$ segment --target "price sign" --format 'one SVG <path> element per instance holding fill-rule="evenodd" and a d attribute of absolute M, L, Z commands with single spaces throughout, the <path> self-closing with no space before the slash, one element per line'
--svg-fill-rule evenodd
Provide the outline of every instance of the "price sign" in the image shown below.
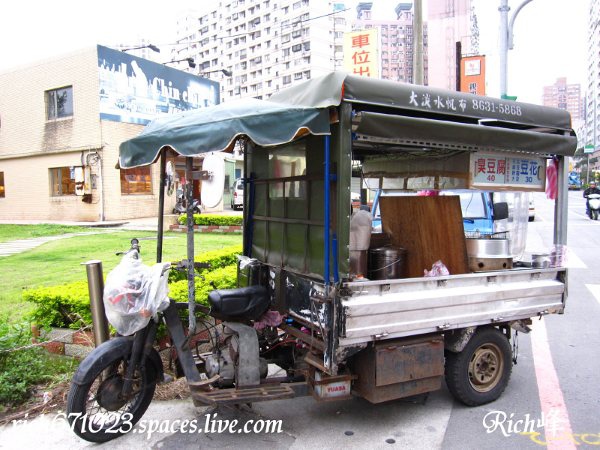
<path fill-rule="evenodd" d="M 543 191 L 545 186 L 545 173 L 546 163 L 544 158 L 540 158 L 520 155 L 509 155 L 485 153 L 472 153 L 470 161 L 470 186 L 476 188 L 510 190 L 534 190 Z"/>

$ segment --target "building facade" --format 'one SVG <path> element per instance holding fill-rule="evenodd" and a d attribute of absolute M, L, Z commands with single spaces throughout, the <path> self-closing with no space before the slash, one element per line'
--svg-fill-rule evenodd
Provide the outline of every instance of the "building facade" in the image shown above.
<path fill-rule="evenodd" d="M 342 3 L 328 1 L 290 0 L 222 0 L 202 3 L 196 17 L 182 17 L 178 23 L 177 46 L 173 55 L 174 60 L 192 57 L 198 66 L 194 69 L 180 67 L 181 69 L 203 74 L 221 83 L 221 101 L 245 97 L 268 98 L 271 94 L 298 82 L 331 72 L 341 65 L 341 48 L 345 22 Z"/>
<path fill-rule="evenodd" d="M 218 84 L 152 62 L 103 47 L 97 47 L 0 73 L 0 219 L 26 219 L 88 221 L 115 220 L 156 215 L 157 209 L 159 179 L 156 165 L 125 170 L 116 168 L 120 143 L 139 134 L 145 124 L 157 115 L 195 108 L 218 102 Z"/>
<path fill-rule="evenodd" d="M 570 113 L 573 123 L 580 121 L 582 118 L 582 109 L 583 105 L 581 93 L 581 88 L 580 84 L 568 84 L 565 76 L 557 79 L 553 85 L 543 87 L 543 105 L 566 110 Z"/>
<path fill-rule="evenodd" d="M 373 20 L 371 12 L 373 2 L 361 2 L 356 7 L 357 17 L 352 24 L 353 30 L 362 30 L 377 29 L 379 37 L 379 56 L 380 78 L 409 83 L 413 83 L 413 57 L 414 53 L 413 30 L 413 3 L 398 3 L 394 10 L 396 17 L 388 20 Z M 428 85 L 428 29 L 426 23 L 423 27 L 423 52 L 424 84 Z"/>
<path fill-rule="evenodd" d="M 429 85 L 435 87 L 456 90 L 457 83 L 456 79 L 457 67 L 456 42 L 461 42 L 463 56 L 469 56 L 478 52 L 473 43 L 477 38 L 472 30 L 473 21 L 472 17 L 471 0 L 428 0 L 429 60 Z"/>
<path fill-rule="evenodd" d="M 585 134 L 585 140 L 584 145 L 588 145 L 593 146 L 595 160 L 600 154 L 600 27 L 597 26 L 600 21 L 600 2 L 596 1 L 589 1 L 587 52 L 587 80 L 588 84 L 584 106 Z M 600 164 L 596 163 L 594 169 L 598 169 Z"/>

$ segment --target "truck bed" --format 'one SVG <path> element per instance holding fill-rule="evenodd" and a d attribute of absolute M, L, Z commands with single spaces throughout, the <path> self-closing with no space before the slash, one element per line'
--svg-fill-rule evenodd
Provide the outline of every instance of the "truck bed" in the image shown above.
<path fill-rule="evenodd" d="M 493 323 L 502 323 L 546 314 L 563 312 L 566 298 L 566 268 L 551 268 L 547 269 L 520 269 L 430 278 L 397 279 L 376 281 L 349 282 L 344 284 L 342 300 L 342 326 L 339 339 L 339 347 L 347 346 L 376 340 L 415 335 Z"/>

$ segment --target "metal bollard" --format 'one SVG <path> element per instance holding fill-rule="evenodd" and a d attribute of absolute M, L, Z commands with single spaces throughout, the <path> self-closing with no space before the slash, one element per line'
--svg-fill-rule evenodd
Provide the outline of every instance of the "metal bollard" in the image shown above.
<path fill-rule="evenodd" d="M 106 318 L 103 300 L 103 291 L 104 287 L 103 280 L 102 262 L 99 260 L 91 260 L 82 264 L 86 265 L 92 321 L 95 345 L 98 346 L 109 339 L 109 333 L 108 322 Z"/>

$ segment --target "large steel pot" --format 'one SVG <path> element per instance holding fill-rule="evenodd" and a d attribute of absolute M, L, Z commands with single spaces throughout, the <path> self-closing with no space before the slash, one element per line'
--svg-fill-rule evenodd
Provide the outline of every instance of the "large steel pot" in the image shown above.
<path fill-rule="evenodd" d="M 513 264 L 512 256 L 510 253 L 509 245 L 510 243 L 508 239 L 485 239 L 467 238 L 466 243 L 469 267 L 470 271 L 477 272 L 496 270 L 511 269 Z"/>

